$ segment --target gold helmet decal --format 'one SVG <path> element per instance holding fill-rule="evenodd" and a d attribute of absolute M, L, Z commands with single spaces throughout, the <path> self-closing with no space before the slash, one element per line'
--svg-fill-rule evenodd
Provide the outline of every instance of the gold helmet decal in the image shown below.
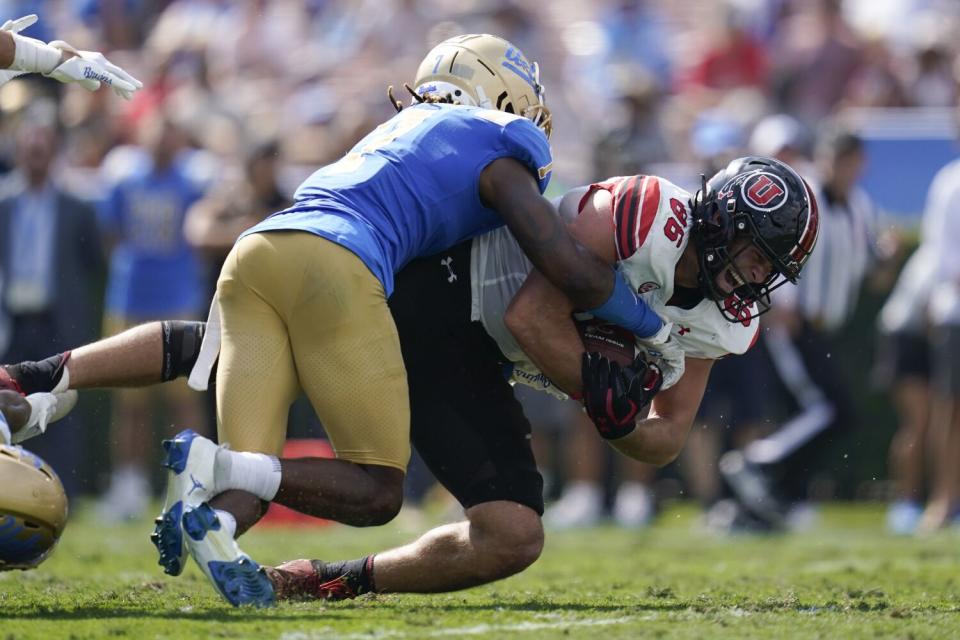
<path fill-rule="evenodd" d="M 15 569 L 30 569 L 41 563 L 53 549 L 66 525 L 67 515 L 67 501 L 62 484 L 53 469 L 37 456 L 19 447 L 0 445 L 0 571 Z"/>
<path fill-rule="evenodd" d="M 520 50 L 504 39 L 488 34 L 472 34 L 453 37 L 441 43 L 429 52 L 418 68 L 415 83 L 415 92 L 420 95 L 431 94 L 439 95 L 450 102 L 498 110 L 523 116 L 533 121 L 549 137 L 552 128 L 550 113 L 544 104 L 544 89 L 540 82 L 538 65 L 528 61 Z"/>

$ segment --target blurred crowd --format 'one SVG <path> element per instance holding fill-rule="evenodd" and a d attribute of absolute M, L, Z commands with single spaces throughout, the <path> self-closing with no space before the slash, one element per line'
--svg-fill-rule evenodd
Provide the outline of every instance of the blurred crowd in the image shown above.
<path fill-rule="evenodd" d="M 855 316 L 862 286 L 889 291 L 904 259 L 903 228 L 892 229 L 858 181 L 869 158 L 862 137 L 846 114 L 857 109 L 956 108 L 960 92 L 960 6 L 950 0 L 596 0 L 592 2 L 507 0 L 0 0 L 4 19 L 37 12 L 42 20 L 25 34 L 102 51 L 146 84 L 130 103 L 41 79 L 21 79 L 0 88 L 0 169 L 5 175 L 0 200 L 1 361 L 36 359 L 149 319 L 203 317 L 222 261 L 239 232 L 288 203 L 298 182 L 317 167 L 338 158 L 361 136 L 394 113 L 385 88 L 412 82 L 420 60 L 435 43 L 458 33 L 483 32 L 501 35 L 539 62 L 553 118 L 554 192 L 611 176 L 641 173 L 662 175 L 690 189 L 733 157 L 750 153 L 776 156 L 794 165 L 816 186 L 823 223 L 819 246 L 800 286 L 775 299 L 778 310 L 764 318 L 763 339 L 746 356 L 717 363 L 702 411 L 671 485 L 654 481 L 665 473 L 633 463 L 610 471 L 608 453 L 575 407 L 538 399 L 523 399 L 543 438 L 537 447 L 556 500 L 546 519 L 555 528 L 592 524 L 609 514 L 626 527 L 649 523 L 665 485 L 702 500 L 716 526 L 768 530 L 787 528 L 808 518 L 811 501 L 832 495 L 821 480 L 837 442 L 859 422 L 837 343 Z M 952 293 L 926 286 L 948 252 L 933 246 L 951 220 L 939 210 L 925 214 L 921 244 L 878 323 L 882 344 L 876 360 L 902 423 L 891 448 L 891 528 L 901 533 L 947 526 L 960 506 L 960 478 L 949 456 L 960 454 L 960 413 L 952 410 L 960 375 L 931 355 L 930 339 L 943 354 L 960 348 Z M 158 414 L 181 427 L 212 430 L 210 404 L 174 384 L 157 391 L 122 391 L 113 396 L 110 423 L 112 475 L 95 486 L 106 489 L 105 517 L 137 516 L 150 496 L 151 430 Z M 75 424 L 37 447 L 64 477 L 69 491 L 89 490 L 83 430 Z M 956 171 L 934 183 L 927 210 L 934 211 L 960 180 Z"/>

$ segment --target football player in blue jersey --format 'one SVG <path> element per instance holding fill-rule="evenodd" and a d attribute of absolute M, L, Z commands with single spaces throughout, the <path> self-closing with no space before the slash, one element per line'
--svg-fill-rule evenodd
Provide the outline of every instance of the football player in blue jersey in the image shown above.
<path fill-rule="evenodd" d="M 537 67 L 506 41 L 486 34 L 448 39 L 430 52 L 418 70 L 414 103 L 364 137 L 343 159 L 316 172 L 298 188 L 294 205 L 248 230 L 236 243 L 221 273 L 200 358 L 210 362 L 220 352 L 216 379 L 219 439 L 233 448 L 229 451 L 187 429 L 166 444 L 169 473 L 167 498 L 153 537 L 166 572 L 180 574 L 188 551 L 221 594 L 233 604 L 270 604 L 275 597 L 270 581 L 233 540 L 262 516 L 264 502 L 272 500 L 309 514 L 358 526 L 379 525 L 395 517 L 402 500 L 402 483 L 409 454 L 409 406 L 407 382 L 397 331 L 387 305 L 396 273 L 406 263 L 506 224 L 534 265 L 579 307 L 634 331 L 639 337 L 666 341 L 670 330 L 611 266 L 573 240 L 543 193 L 549 179 L 552 162 L 547 137 L 551 126 Z M 301 389 L 308 395 L 336 451 L 337 459 L 279 459 L 285 437 L 288 406 Z M 164 341 L 174 353 L 198 337 L 191 325 L 166 323 Z"/>

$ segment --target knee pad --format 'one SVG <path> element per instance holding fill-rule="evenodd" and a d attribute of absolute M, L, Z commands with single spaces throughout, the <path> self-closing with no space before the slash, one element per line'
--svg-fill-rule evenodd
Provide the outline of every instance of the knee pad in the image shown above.
<path fill-rule="evenodd" d="M 161 378 L 164 382 L 188 375 L 197 361 L 206 327 L 206 323 L 197 321 L 162 321 L 163 358 Z"/>

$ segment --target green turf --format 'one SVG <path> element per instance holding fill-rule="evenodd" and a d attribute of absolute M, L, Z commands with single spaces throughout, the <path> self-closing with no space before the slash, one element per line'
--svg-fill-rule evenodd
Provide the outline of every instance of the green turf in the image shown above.
<path fill-rule="evenodd" d="M 55 555 L 40 570 L 0 574 L 0 640 L 23 638 L 279 638 L 283 640 L 409 638 L 697 638 L 960 638 L 960 536 L 945 534 L 924 539 L 899 539 L 882 533 L 882 513 L 878 507 L 828 507 L 819 527 L 811 533 L 774 538 L 742 537 L 719 539 L 700 531 L 691 508 L 669 508 L 651 530 L 638 533 L 604 527 L 572 533 L 550 534 L 543 557 L 526 572 L 509 580 L 463 592 L 430 596 L 382 595 L 348 602 L 283 604 L 271 610 L 236 610 L 221 602 L 193 565 L 178 580 L 162 575 L 147 538 L 150 522 L 111 528 L 98 526 L 86 511 L 71 523 Z M 257 531 L 245 537 L 242 546 L 256 559 L 269 563 L 297 557 L 348 558 L 408 540 L 409 529 L 393 525 L 375 530 L 339 528 Z"/>

